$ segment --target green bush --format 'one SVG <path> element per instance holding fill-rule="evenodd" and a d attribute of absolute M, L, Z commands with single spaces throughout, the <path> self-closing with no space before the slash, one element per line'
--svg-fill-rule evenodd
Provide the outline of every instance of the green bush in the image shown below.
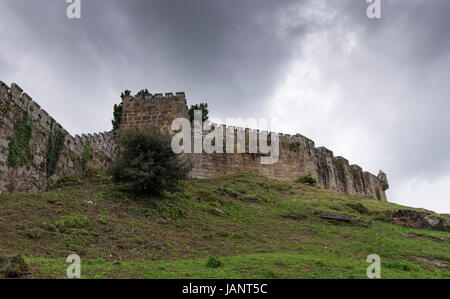
<path fill-rule="evenodd" d="M 179 181 L 185 179 L 192 168 L 176 154 L 172 150 L 170 136 L 162 132 L 157 128 L 151 126 L 146 128 L 124 130 L 121 134 L 119 141 L 119 145 L 121 149 L 111 168 L 113 182 L 118 183 L 126 183 L 132 191 L 149 194 L 158 194 L 164 191 L 176 191 Z"/>
<path fill-rule="evenodd" d="M 210 257 L 209 257 L 207 262 L 206 267 L 213 268 L 218 268 L 222 266 L 223 264 L 218 257 L 212 256 Z"/>
<path fill-rule="evenodd" d="M 306 175 L 306 176 L 301 177 L 296 180 L 297 183 L 306 184 L 308 184 L 312 186 L 316 185 L 317 183 L 316 179 L 314 178 L 310 175 Z"/>
<path fill-rule="evenodd" d="M 207 121 L 209 117 L 208 114 L 209 114 L 208 105 L 207 103 L 199 103 L 201 104 L 192 105 L 189 110 L 190 121 L 193 122 L 194 120 L 194 114 L 195 110 L 201 110 L 202 112 L 202 120 L 203 122 Z"/>

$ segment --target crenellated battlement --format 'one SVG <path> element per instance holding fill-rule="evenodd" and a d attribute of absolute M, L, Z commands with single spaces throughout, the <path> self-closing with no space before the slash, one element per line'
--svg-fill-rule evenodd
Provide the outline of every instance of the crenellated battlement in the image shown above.
<path fill-rule="evenodd" d="M 82 173 L 81 159 L 86 146 L 90 144 L 93 152 L 92 159 L 89 163 L 89 167 L 100 168 L 105 168 L 113 158 L 117 147 L 114 141 L 114 136 L 112 132 L 107 132 L 72 136 L 52 117 L 18 85 L 14 83 L 9 87 L 5 83 L 0 81 L 0 126 L 2 134 L 0 134 L 0 179 L 0 193 L 11 191 L 35 191 L 47 188 L 46 168 L 48 137 L 58 129 L 65 133 L 63 149 L 54 175 L 48 180 L 53 183 L 63 176 L 76 176 Z M 15 126 L 26 112 L 32 121 L 32 137 L 30 144 L 33 159 L 26 166 L 15 169 L 8 165 L 9 143 L 9 138 L 13 135 Z M 20 176 L 15 175 L 19 171 Z"/>
<path fill-rule="evenodd" d="M 170 127 L 173 119 L 181 117 L 188 117 L 188 112 L 186 99 L 184 92 L 178 92 L 176 93 L 165 93 L 165 95 L 161 93 L 147 95 L 144 97 L 143 95 L 129 96 L 124 97 L 123 102 L 123 109 L 121 127 L 124 128 L 152 124 L 161 128 L 170 133 Z"/>
<path fill-rule="evenodd" d="M 177 93 L 166 92 L 165 94 L 161 93 L 142 95 L 143 94 L 132 96 L 125 96 L 123 100 L 125 102 L 130 105 L 133 101 L 133 103 L 141 105 L 149 105 L 154 104 L 161 105 L 162 101 L 177 101 L 186 102 L 185 96 L 185 92 L 175 92 Z"/>

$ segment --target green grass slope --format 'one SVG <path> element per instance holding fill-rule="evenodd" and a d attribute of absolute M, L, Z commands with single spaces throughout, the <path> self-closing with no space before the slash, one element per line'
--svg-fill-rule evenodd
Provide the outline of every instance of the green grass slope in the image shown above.
<path fill-rule="evenodd" d="M 243 173 L 209 180 L 188 180 L 182 192 L 165 194 L 158 198 L 134 198 L 119 186 L 111 184 L 108 178 L 101 177 L 78 179 L 68 179 L 52 191 L 23 194 L 1 195 L 0 200 L 0 255 L 22 254 L 30 266 L 32 278 L 65 278 L 67 266 L 66 257 L 75 252 L 82 258 L 81 278 L 366 278 L 367 255 L 378 254 L 381 258 L 381 274 L 383 278 L 450 278 L 450 241 L 448 232 L 407 228 L 379 220 L 379 213 L 401 207 L 394 204 L 334 192 L 296 183 L 284 183 Z M 358 216 L 371 222 L 370 227 L 345 225 L 321 219 L 317 212 L 335 212 Z M 219 268 L 207 267 L 209 256 L 217 256 L 222 263 Z"/>

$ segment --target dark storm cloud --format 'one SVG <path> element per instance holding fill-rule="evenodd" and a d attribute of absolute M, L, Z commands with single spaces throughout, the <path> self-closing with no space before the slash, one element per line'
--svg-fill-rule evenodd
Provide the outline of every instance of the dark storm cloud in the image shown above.
<path fill-rule="evenodd" d="M 210 101 L 222 116 L 231 115 L 236 112 L 235 106 L 238 102 L 243 112 L 254 108 L 254 100 L 260 99 L 277 81 L 280 70 L 293 50 L 289 46 L 289 40 L 281 37 L 277 31 L 277 18 L 279 11 L 293 3 L 293 1 L 220 1 L 197 0 L 195 1 L 134 1 L 131 6 L 128 2 L 119 2 L 118 7 L 125 15 L 134 16 L 128 20 L 133 37 L 131 39 L 134 47 L 130 48 L 130 56 L 142 61 L 147 69 L 140 68 L 141 75 L 148 79 L 147 83 L 151 89 L 156 89 L 160 86 L 168 86 L 167 78 L 171 78 L 170 85 L 189 90 L 189 94 L 195 101 L 204 100 Z M 242 98 L 250 99 L 242 102 Z"/>
<path fill-rule="evenodd" d="M 65 16 L 65 1 L 8 1 L 9 13 L 20 19 L 24 33 L 34 41 L 33 46 L 35 55 L 47 60 L 50 65 L 81 88 L 88 89 L 98 80 L 98 65 L 104 66 L 116 94 L 125 88 L 139 89 L 148 88 L 154 92 L 185 90 L 192 101 L 209 100 L 223 117 L 237 112 L 232 105 L 239 103 L 243 111 L 257 108 L 252 104 L 264 96 L 278 80 L 281 69 L 295 49 L 290 46 L 292 41 L 304 32 L 306 28 L 296 28 L 294 36 L 281 36 L 278 27 L 279 12 L 299 1 L 272 1 L 268 0 L 226 1 L 195 0 L 161 1 L 82 1 L 82 20 L 70 21 Z"/>
<path fill-rule="evenodd" d="M 362 20 L 361 14 L 354 15 L 354 25 L 365 31 L 361 43 L 374 52 L 366 64 L 367 72 L 366 76 L 372 80 L 372 90 L 361 91 L 361 95 L 374 93 L 377 97 L 372 98 L 378 102 L 366 103 L 383 107 L 385 113 L 393 115 L 394 119 L 384 122 L 377 122 L 373 129 L 382 132 L 385 139 L 385 151 L 395 151 L 396 155 L 392 162 L 402 176 L 413 175 L 422 175 L 428 179 L 435 179 L 438 175 L 449 174 L 450 158 L 450 141 L 445 137 L 450 129 L 450 123 L 448 119 L 450 87 L 447 82 L 450 77 L 450 40 L 446 32 L 450 25 L 450 2 L 443 0 L 431 1 L 383 1 L 383 21 L 378 24 Z M 346 100 L 356 107 L 361 106 L 361 97 L 350 97 Z M 360 110 L 361 121 L 372 112 Z M 354 63 L 350 68 L 356 69 L 362 74 L 363 70 Z M 354 82 L 352 76 L 346 76 L 350 80 Z M 353 89 L 358 93 L 358 86 Z M 376 113 L 376 109 L 371 110 Z"/>
<path fill-rule="evenodd" d="M 292 133 L 301 132 L 375 173 L 380 166 L 386 170 L 391 178 L 392 200 L 412 184 L 414 179 L 431 184 L 422 188 L 432 188 L 450 176 L 449 108 L 450 46 L 447 30 L 450 26 L 450 0 L 382 0 L 382 20 L 369 20 L 366 15 L 366 0 L 297 1 L 293 0 L 174 0 L 149 1 L 145 0 L 82 0 L 82 20 L 69 20 L 65 13 L 68 4 L 63 0 L 5 0 L 0 3 L 0 79 L 7 83 L 16 82 L 72 133 L 96 132 L 110 129 L 111 109 L 121 91 L 128 88 L 135 92 L 146 87 L 152 92 L 186 91 L 189 104 L 208 101 L 213 117 L 256 117 L 268 115 L 279 108 L 279 116 Z M 416 201 L 443 211 L 449 211 L 448 194 L 440 193 L 439 198 Z M 292 100 L 284 102 L 285 85 Z M 312 101 L 298 106 L 306 95 Z M 307 74 L 296 79 L 295 72 Z"/>

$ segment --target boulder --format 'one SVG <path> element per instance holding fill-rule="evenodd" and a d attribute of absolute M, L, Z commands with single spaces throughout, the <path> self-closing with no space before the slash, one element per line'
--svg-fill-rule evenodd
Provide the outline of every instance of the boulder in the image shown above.
<path fill-rule="evenodd" d="M 16 278 L 25 275 L 29 274 L 29 267 L 24 260 L 20 255 L 18 255 L 14 257 L 0 257 L 0 275 L 2 275 L 6 278 Z"/>
<path fill-rule="evenodd" d="M 346 222 L 351 223 L 361 222 L 361 218 L 357 216 L 352 216 L 344 214 L 336 213 L 322 213 L 321 216 L 321 218 L 330 220 L 334 220 Z"/>
<path fill-rule="evenodd" d="M 391 210 L 390 213 L 391 222 L 393 223 L 402 225 L 413 228 L 420 228 L 438 230 L 446 230 L 445 220 L 428 212 L 424 212 L 412 210 Z"/>
<path fill-rule="evenodd" d="M 321 213 L 321 218 L 334 221 L 338 221 L 346 224 L 355 225 L 359 225 L 370 228 L 369 227 L 371 226 L 371 221 L 362 219 L 361 218 L 357 216 L 353 216 L 339 213 Z"/>
<path fill-rule="evenodd" d="M 432 260 L 421 257 L 416 257 L 416 260 L 428 266 L 434 267 L 437 268 L 449 268 L 448 262 L 442 260 L 436 259 L 434 259 Z"/>

